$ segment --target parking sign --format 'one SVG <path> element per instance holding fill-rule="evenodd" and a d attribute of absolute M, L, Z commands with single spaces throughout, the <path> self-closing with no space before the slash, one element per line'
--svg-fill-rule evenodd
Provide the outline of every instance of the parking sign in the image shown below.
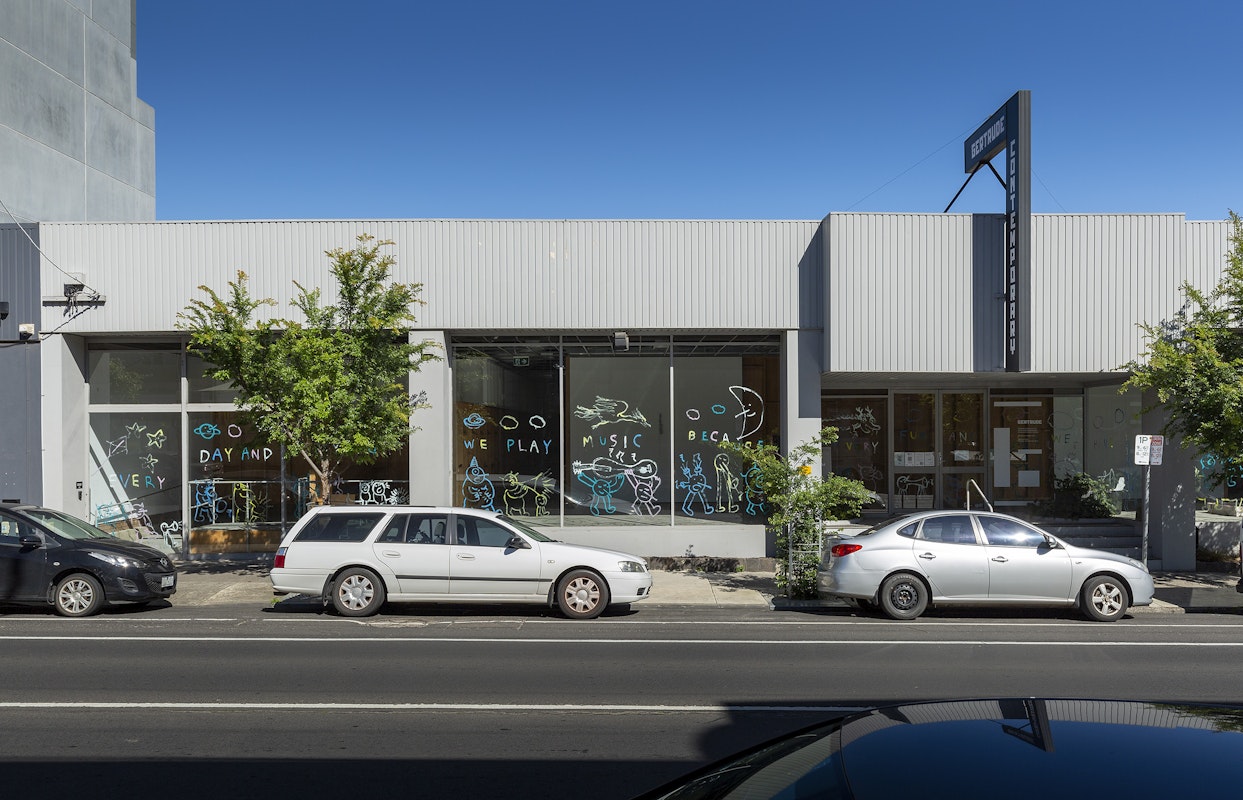
<path fill-rule="evenodd" d="M 1164 437 L 1160 435 L 1137 435 L 1135 440 L 1134 461 L 1135 465 L 1160 465 L 1162 462 Z"/>

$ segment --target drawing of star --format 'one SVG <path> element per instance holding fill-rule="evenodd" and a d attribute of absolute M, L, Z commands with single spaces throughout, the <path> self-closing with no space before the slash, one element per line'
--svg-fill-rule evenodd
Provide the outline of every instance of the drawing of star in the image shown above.
<path fill-rule="evenodd" d="M 136 422 L 126 428 L 129 436 L 136 436 L 140 433 L 146 430 L 147 425 L 142 425 Z"/>
<path fill-rule="evenodd" d="M 147 434 L 148 440 L 148 446 L 153 448 L 162 449 L 166 439 L 166 435 L 161 428 L 155 432 Z"/>
<path fill-rule="evenodd" d="M 160 460 L 151 455 L 141 456 L 140 460 L 149 472 L 154 472 L 155 465 Z"/>

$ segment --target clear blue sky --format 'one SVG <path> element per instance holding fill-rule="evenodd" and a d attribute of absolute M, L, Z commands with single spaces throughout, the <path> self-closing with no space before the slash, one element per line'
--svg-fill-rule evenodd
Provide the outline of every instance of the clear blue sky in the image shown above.
<path fill-rule="evenodd" d="M 157 112 L 157 215 L 160 219 L 545 218 L 818 219 L 835 210 L 941 212 L 963 182 L 962 141 L 1018 89 L 1032 91 L 1033 210 L 1037 212 L 1183 212 L 1191 219 L 1223 219 L 1230 208 L 1243 212 L 1243 1 L 840 2 L 801 0 L 525 0 L 138 0 L 138 92 Z M 953 211 L 1002 212 L 1004 192 L 989 172 L 975 176 Z"/>

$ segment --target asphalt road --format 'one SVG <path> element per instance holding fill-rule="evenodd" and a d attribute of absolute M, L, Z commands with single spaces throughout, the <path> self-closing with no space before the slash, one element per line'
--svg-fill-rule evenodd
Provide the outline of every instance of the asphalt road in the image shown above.
<path fill-rule="evenodd" d="M 936 613 L 910 624 L 852 615 L 842 610 L 789 611 L 647 608 L 582 624 L 527 609 L 407 608 L 359 622 L 319 613 L 312 607 L 259 610 L 252 605 L 149 609 L 71 621 L 33 612 L 0 614 L 0 725 L 7 786 L 45 792 L 90 789 L 95 797 L 156 793 L 179 797 L 324 797 L 359 791 L 415 797 L 626 798 L 730 752 L 857 706 L 885 702 L 980 696 L 1091 697 L 1243 703 L 1243 618 L 1236 615 L 1150 615 L 1103 626 L 1058 613 Z"/>

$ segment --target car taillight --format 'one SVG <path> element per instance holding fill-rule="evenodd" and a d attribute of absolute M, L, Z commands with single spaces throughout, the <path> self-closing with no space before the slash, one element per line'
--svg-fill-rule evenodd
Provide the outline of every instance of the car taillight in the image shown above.
<path fill-rule="evenodd" d="M 861 550 L 863 546 L 856 544 L 839 544 L 832 546 L 830 551 L 833 558 L 838 558 L 857 551 Z"/>
<path fill-rule="evenodd" d="M 276 568 L 283 568 L 285 564 L 285 559 L 287 548 L 283 547 L 279 547 L 274 558 L 273 567 Z"/>

